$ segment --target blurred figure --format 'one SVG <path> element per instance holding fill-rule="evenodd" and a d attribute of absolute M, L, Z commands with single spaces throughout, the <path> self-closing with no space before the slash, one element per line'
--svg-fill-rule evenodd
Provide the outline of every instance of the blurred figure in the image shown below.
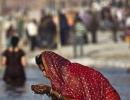
<path fill-rule="evenodd" d="M 17 25 L 18 33 L 19 37 L 22 37 L 23 39 L 24 33 L 24 23 L 25 25 L 24 21 L 23 16 L 19 16 L 21 17 L 17 18 Z"/>
<path fill-rule="evenodd" d="M 126 26 L 125 29 L 124 34 L 124 38 L 125 42 L 129 43 L 129 48 L 130 46 L 130 9 L 129 12 L 126 16 L 125 25 Z"/>
<path fill-rule="evenodd" d="M 118 42 L 118 36 L 117 38 L 118 32 L 117 32 L 119 28 L 117 17 L 118 16 L 112 16 L 113 27 L 112 28 L 113 40 L 114 42 Z"/>
<path fill-rule="evenodd" d="M 97 43 L 98 42 L 97 39 L 97 31 L 99 27 L 98 17 L 96 12 L 94 12 L 89 9 L 90 10 L 87 10 L 80 16 L 83 21 L 83 22 L 85 25 L 88 31 L 91 33 L 92 43 Z"/>
<path fill-rule="evenodd" d="M 125 27 L 125 18 L 126 12 L 124 8 L 118 8 L 115 10 L 116 11 L 112 13 L 117 16 L 117 18 L 119 30 L 123 30 Z"/>
<path fill-rule="evenodd" d="M 130 73 L 130 66 L 127 70 L 128 73 Z"/>
<path fill-rule="evenodd" d="M 8 29 L 6 31 L 6 35 L 7 47 L 11 46 L 10 45 L 10 41 L 12 37 L 12 36 L 17 35 L 17 34 L 16 30 L 13 25 L 10 25 Z"/>
<path fill-rule="evenodd" d="M 83 45 L 85 42 L 84 35 L 86 35 L 87 31 L 83 23 L 78 14 L 77 14 L 75 18 L 74 31 L 74 57 L 78 57 L 78 52 L 79 54 L 78 49 L 79 46 L 80 48 L 79 47 L 80 50 L 80 56 L 82 57 L 84 55 L 83 50 Z"/>
<path fill-rule="evenodd" d="M 98 16 L 97 17 L 97 12 L 90 11 L 90 15 L 92 16 L 92 21 L 91 19 L 90 27 L 88 27 L 89 32 L 90 31 L 92 39 L 92 43 L 94 43 L 94 44 L 98 42 L 97 35 L 97 31 L 99 27 Z"/>
<path fill-rule="evenodd" d="M 68 17 L 64 16 L 66 15 L 61 12 L 59 12 L 59 19 L 60 29 L 60 33 L 61 45 L 67 45 L 68 43 L 69 37 L 70 27 L 68 23 L 67 18 Z"/>
<path fill-rule="evenodd" d="M 117 7 L 126 7 L 130 6 L 129 1 L 130 0 L 111 0 L 111 5 Z"/>
<path fill-rule="evenodd" d="M 4 74 L 3 79 L 7 85 L 8 84 L 14 86 L 23 86 L 25 82 L 26 78 L 24 70 L 25 65 L 26 67 L 25 52 L 23 50 L 18 47 L 19 39 L 17 36 L 13 36 L 11 39 L 11 47 L 8 48 L 3 52 L 2 57 L 3 55 L 2 60 L 2 64 L 6 66 Z"/>
<path fill-rule="evenodd" d="M 56 37 L 56 26 L 51 15 L 45 15 L 45 16 L 41 18 L 40 24 L 38 28 L 38 44 L 41 44 L 39 46 L 42 48 L 46 48 L 51 49 L 56 48 L 55 35 Z"/>
<path fill-rule="evenodd" d="M 37 43 L 36 39 L 38 32 L 38 28 L 37 23 L 35 19 L 32 20 L 28 23 L 26 27 L 27 33 L 28 36 L 31 43 L 30 50 L 32 51 L 37 47 Z"/>
<path fill-rule="evenodd" d="M 99 72 L 87 66 L 82 65 L 78 63 L 73 63 L 67 59 L 53 52 L 49 51 L 44 51 L 44 52 L 36 57 L 36 62 L 39 68 L 42 72 L 51 82 L 51 86 L 45 85 L 44 84 L 32 85 L 32 89 L 35 93 L 44 95 L 45 94 L 46 94 L 52 97 L 52 100 L 121 100 L 119 95 L 117 92 L 106 78 Z"/>
<path fill-rule="evenodd" d="M 112 33 L 112 37 L 114 42 L 117 42 L 117 30 L 119 26 L 118 25 L 117 16 L 115 15 L 116 16 L 112 16 L 111 9 L 110 7 L 104 7 L 101 11 L 101 15 L 102 21 L 101 25 L 102 29 L 106 30 L 110 30 Z"/>

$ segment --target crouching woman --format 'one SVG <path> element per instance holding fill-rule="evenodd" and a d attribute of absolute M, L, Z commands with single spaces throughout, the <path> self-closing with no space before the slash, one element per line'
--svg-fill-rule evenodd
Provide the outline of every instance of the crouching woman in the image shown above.
<path fill-rule="evenodd" d="M 46 94 L 52 97 L 52 100 L 120 100 L 120 97 L 116 90 L 115 90 L 106 78 L 99 72 L 87 66 L 82 65 L 77 63 L 73 63 L 59 55 L 53 52 L 49 51 L 45 51 L 40 54 L 40 55 L 36 57 L 36 62 L 42 72 L 51 82 L 51 86 L 45 85 L 44 84 L 32 85 L 31 89 L 36 93 L 39 94 Z"/>

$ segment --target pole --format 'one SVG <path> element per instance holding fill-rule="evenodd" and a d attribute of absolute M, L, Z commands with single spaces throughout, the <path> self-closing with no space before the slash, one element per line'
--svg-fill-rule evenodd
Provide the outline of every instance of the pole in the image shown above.
<path fill-rule="evenodd" d="M 2 40 L 3 35 L 2 30 L 2 20 L 0 18 L 0 54 L 2 52 L 3 48 L 3 38 Z M 4 7 L 3 3 L 4 5 L 4 0 L 0 0 L 0 7 L 1 5 L 0 10 L 0 15 L 2 18 L 3 10 L 3 5 Z M 2 64 L 1 61 L 1 56 L 0 58 L 0 68 Z"/>
<path fill-rule="evenodd" d="M 3 14 L 5 10 L 6 6 L 7 0 L 0 0 L 0 7 L 1 5 L 0 10 L 0 15 L 2 19 L 1 18 L 0 21 L 0 54 L 5 48 L 5 41 L 6 43 L 5 39 L 5 35 L 3 31 L 3 24 L 4 20 L 3 19 L 4 19 Z M 0 68 L 2 64 L 1 63 L 1 56 L 0 59 Z"/>
<path fill-rule="evenodd" d="M 2 27 L 1 29 L 2 23 L 0 19 L 0 55 L 3 49 L 3 46 L 2 41 L 3 43 L 2 39 L 3 41 L 2 36 Z M 0 68 L 2 64 L 1 61 L 2 60 L 0 56 Z"/>
<path fill-rule="evenodd" d="M 56 38 L 57 42 L 57 47 L 59 51 L 61 48 L 61 41 L 60 37 L 61 39 L 60 32 L 60 22 L 59 11 L 61 7 L 60 6 L 60 0 L 55 0 L 56 14 L 58 20 L 57 25 L 57 40 Z"/>

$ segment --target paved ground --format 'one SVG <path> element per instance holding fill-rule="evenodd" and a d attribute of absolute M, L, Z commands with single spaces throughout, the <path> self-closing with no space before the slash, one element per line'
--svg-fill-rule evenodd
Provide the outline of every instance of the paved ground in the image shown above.
<path fill-rule="evenodd" d="M 80 62 L 79 63 L 87 65 L 91 65 L 95 66 L 95 65 L 100 67 L 101 66 L 106 66 L 104 65 L 108 66 L 113 67 L 113 66 L 119 68 L 126 68 L 130 67 L 130 60 L 129 62 L 130 56 L 130 49 L 128 45 L 129 44 L 123 43 L 116 43 L 110 42 L 108 43 L 104 43 L 100 44 L 102 43 L 95 45 L 91 44 L 87 45 L 84 46 L 84 56 L 82 57 L 74 58 L 73 55 L 73 46 L 71 46 L 73 45 L 69 46 L 61 47 L 63 48 L 56 50 L 52 50 L 55 52 L 61 55 L 66 58 L 70 59 L 71 61 L 78 62 L 80 58 Z M 36 50 L 36 51 L 32 53 L 28 53 L 28 55 L 29 63 L 34 64 L 35 62 L 34 60 L 35 56 L 45 50 L 38 51 L 40 50 Z"/>

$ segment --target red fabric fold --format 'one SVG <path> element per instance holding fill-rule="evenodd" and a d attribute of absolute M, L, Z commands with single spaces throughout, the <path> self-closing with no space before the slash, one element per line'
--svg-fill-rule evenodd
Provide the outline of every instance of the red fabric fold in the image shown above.
<path fill-rule="evenodd" d="M 67 98 L 69 98 L 66 100 L 120 100 L 120 97 L 117 92 L 112 86 L 106 78 L 99 72 L 87 66 L 82 65 L 77 63 L 71 63 L 70 61 L 55 53 L 50 51 L 46 51 L 42 53 L 42 58 L 44 59 L 47 66 L 48 67 L 47 76 L 49 76 L 51 82 L 52 88 L 56 91 L 60 93 Z"/>

